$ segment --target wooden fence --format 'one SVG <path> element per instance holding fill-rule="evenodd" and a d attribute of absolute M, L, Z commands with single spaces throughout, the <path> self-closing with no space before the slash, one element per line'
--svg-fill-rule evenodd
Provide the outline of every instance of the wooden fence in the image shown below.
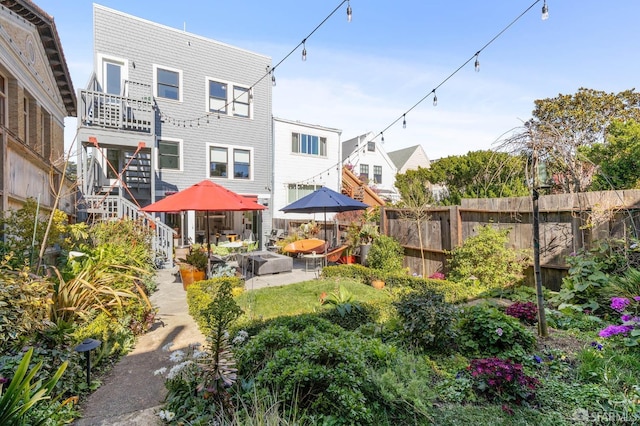
<path fill-rule="evenodd" d="M 640 190 L 609 191 L 541 196 L 539 200 L 540 240 L 540 258 L 543 283 L 547 288 L 558 290 L 568 268 L 565 260 L 568 255 L 582 247 L 590 247 L 595 240 L 611 237 L 619 238 L 638 237 L 640 232 Z M 532 222 L 532 197 L 516 197 L 491 199 L 464 199 L 460 206 L 430 208 L 426 212 L 426 220 L 421 226 L 422 248 L 426 263 L 425 277 L 437 271 L 446 271 L 446 251 L 454 248 L 471 236 L 476 235 L 479 226 L 489 224 L 501 229 L 509 228 L 509 246 L 514 249 L 533 249 Z M 383 233 L 397 239 L 405 249 L 405 267 L 409 267 L 412 273 L 421 273 L 421 248 L 417 224 L 409 210 L 382 208 L 380 227 Z M 526 277 L 529 283 L 533 284 L 533 271 L 530 267 Z"/>

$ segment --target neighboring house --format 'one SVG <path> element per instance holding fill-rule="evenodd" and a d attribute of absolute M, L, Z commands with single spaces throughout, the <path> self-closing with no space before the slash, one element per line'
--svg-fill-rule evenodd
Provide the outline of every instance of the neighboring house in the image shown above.
<path fill-rule="evenodd" d="M 208 178 L 236 193 L 252 197 L 269 206 L 273 172 L 271 78 L 264 78 L 272 63 L 268 57 L 94 4 L 94 72 L 87 87 L 79 91 L 78 141 L 81 148 L 78 175 L 87 204 L 87 217 L 109 214 L 121 216 L 123 210 L 107 206 L 107 201 L 132 207 L 144 206 Z M 271 227 L 271 207 L 261 213 L 218 212 L 209 216 L 210 232 L 232 230 L 237 233 L 250 231 L 258 239 Z M 183 221 L 186 237 L 195 242 L 205 240 L 205 212 L 190 212 L 186 215 L 162 214 L 163 221 L 174 229 L 181 229 Z"/>
<path fill-rule="evenodd" d="M 64 117 L 76 115 L 76 98 L 58 34 L 52 17 L 28 0 L 0 0 L 0 148 L 2 159 L 0 176 L 1 204 L 2 211 L 20 208 L 28 198 L 38 199 L 41 212 L 50 212 L 55 204 L 55 191 L 62 187 L 62 198 L 56 207 L 71 215 L 75 215 L 75 201 L 70 180 L 62 179 L 64 167 Z"/>
<path fill-rule="evenodd" d="M 394 184 L 397 171 L 396 167 L 383 148 L 381 143 L 375 141 L 373 133 L 370 132 L 342 142 L 342 157 L 343 165 L 349 167 L 358 178 L 373 189 L 383 198 L 388 200 L 395 201 L 398 197 L 397 191 Z"/>
<path fill-rule="evenodd" d="M 288 213 L 281 212 L 280 209 L 324 186 L 340 193 L 341 161 L 341 147 L 340 140 L 341 130 L 278 118 L 274 118 L 274 159 L 276 163 L 274 174 L 272 209 L 274 219 L 287 219 L 291 220 L 300 219 L 309 220 L 312 216 L 308 214 Z M 325 215 L 317 214 L 315 219 L 323 220 Z M 327 220 L 333 218 L 334 213 L 327 213 Z"/>
<path fill-rule="evenodd" d="M 416 170 L 420 167 L 425 168 L 430 168 L 430 161 L 421 145 L 416 145 L 414 146 L 394 151 L 388 153 L 389 158 L 392 160 L 397 169 L 397 173 L 402 174 L 406 173 L 407 170 Z"/>

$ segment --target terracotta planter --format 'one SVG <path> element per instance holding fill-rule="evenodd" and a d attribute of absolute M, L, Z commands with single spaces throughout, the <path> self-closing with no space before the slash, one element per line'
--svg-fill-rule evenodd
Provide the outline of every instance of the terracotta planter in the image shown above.
<path fill-rule="evenodd" d="M 192 269 L 180 269 L 181 278 L 183 285 L 183 289 L 186 291 L 189 285 L 190 285 L 194 282 L 204 280 L 205 276 L 205 272 L 200 270 Z"/>
<path fill-rule="evenodd" d="M 385 285 L 385 282 L 382 280 L 376 279 L 371 281 L 371 286 L 376 289 L 383 289 Z"/>

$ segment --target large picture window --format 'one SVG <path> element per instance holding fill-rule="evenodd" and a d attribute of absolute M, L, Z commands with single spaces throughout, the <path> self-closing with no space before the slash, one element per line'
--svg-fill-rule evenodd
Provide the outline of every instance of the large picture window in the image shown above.
<path fill-rule="evenodd" d="M 318 156 L 326 156 L 327 147 L 326 138 L 311 135 L 296 133 L 292 133 L 292 152 L 297 153 Z"/>
<path fill-rule="evenodd" d="M 158 140 L 158 169 L 165 170 L 180 170 L 180 142 L 176 141 Z"/>

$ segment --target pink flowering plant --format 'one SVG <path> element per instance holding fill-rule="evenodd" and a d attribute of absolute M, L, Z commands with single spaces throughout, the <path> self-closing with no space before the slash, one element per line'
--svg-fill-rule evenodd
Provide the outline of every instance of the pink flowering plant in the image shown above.
<path fill-rule="evenodd" d="M 535 397 L 535 392 L 541 383 L 535 378 L 527 375 L 524 371 L 522 364 L 515 363 L 509 359 L 504 359 L 493 357 L 491 358 L 473 359 L 467 369 L 468 374 L 471 376 L 474 391 L 480 396 L 484 397 L 490 401 L 513 403 L 520 405 L 527 402 L 531 402 Z"/>
<path fill-rule="evenodd" d="M 508 315 L 518 319 L 525 323 L 530 325 L 534 324 L 537 320 L 537 316 L 538 310 L 536 304 L 529 302 L 516 302 L 506 308 L 505 313 Z"/>
<path fill-rule="evenodd" d="M 603 338 L 609 338 L 618 335 L 622 336 L 624 343 L 628 346 L 638 346 L 640 343 L 640 296 L 636 296 L 631 299 L 624 297 L 612 297 L 610 307 L 620 314 L 620 324 L 612 324 L 599 331 L 599 336 Z"/>

